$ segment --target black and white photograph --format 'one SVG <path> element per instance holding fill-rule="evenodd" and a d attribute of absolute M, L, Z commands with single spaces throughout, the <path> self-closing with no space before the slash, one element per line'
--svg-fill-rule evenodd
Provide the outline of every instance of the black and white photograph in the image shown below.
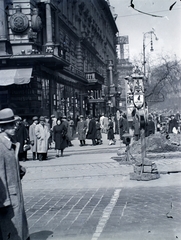
<path fill-rule="evenodd" d="M 0 0 L 0 240 L 170 240 L 181 239 L 181 31 L 181 0 Z"/>

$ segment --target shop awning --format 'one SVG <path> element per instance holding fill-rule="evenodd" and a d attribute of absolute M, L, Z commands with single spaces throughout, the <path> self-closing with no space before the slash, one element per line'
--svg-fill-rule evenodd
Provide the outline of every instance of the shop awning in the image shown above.
<path fill-rule="evenodd" d="M 1 69 L 0 72 L 0 86 L 5 86 L 13 84 L 26 84 L 30 82 L 30 80 L 32 73 L 32 68 L 22 68 L 20 69 Z"/>

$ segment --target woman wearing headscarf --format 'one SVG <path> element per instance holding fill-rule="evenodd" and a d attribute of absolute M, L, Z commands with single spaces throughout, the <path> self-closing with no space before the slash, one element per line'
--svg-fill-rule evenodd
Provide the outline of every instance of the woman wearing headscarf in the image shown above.
<path fill-rule="evenodd" d="M 63 153 L 64 149 L 68 146 L 67 137 L 66 138 L 67 133 L 67 129 L 62 118 L 57 118 L 56 124 L 53 128 L 53 139 L 55 143 L 56 157 L 61 157 L 59 156 L 63 157 Z M 61 151 L 61 156 L 60 154 Z"/>

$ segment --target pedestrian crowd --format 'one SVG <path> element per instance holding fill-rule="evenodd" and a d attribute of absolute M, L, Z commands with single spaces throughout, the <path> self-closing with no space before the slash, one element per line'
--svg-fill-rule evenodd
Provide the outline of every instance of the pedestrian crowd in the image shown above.
<path fill-rule="evenodd" d="M 127 115 L 123 112 L 119 111 L 114 115 L 107 115 L 103 113 L 99 117 L 94 117 L 91 115 L 85 117 L 81 115 L 77 117 L 76 122 L 70 117 L 63 116 L 56 118 L 55 115 L 51 115 L 50 119 L 46 116 L 34 116 L 30 125 L 27 120 L 17 116 L 15 123 L 15 134 L 13 137 L 15 142 L 19 142 L 20 146 L 18 154 L 19 161 L 27 161 L 27 151 L 31 148 L 33 160 L 37 160 L 42 161 L 47 159 L 47 154 L 49 149 L 54 148 L 56 152 L 55 157 L 63 157 L 64 151 L 65 148 L 73 146 L 72 141 L 76 135 L 80 143 L 80 147 L 86 146 L 86 140 L 92 140 L 92 146 L 100 145 L 103 143 L 102 134 L 107 134 L 108 145 L 116 145 L 115 133 L 119 135 L 119 139 L 124 142 L 124 134 L 129 133 L 131 128 L 133 135 L 133 140 L 138 141 L 140 138 L 141 133 L 140 128 L 141 121 L 140 119 L 139 112 L 135 108 L 132 112 L 132 123 L 128 122 Z M 179 112 L 166 117 L 160 114 L 154 113 L 149 113 L 145 125 L 145 137 L 158 132 L 169 134 L 170 133 L 180 133 L 180 115 Z"/>
<path fill-rule="evenodd" d="M 92 146 L 101 145 L 103 142 L 102 138 L 102 134 L 106 134 L 108 141 L 108 145 L 115 145 L 116 141 L 115 134 L 119 134 L 119 138 L 123 141 L 123 134 L 129 132 L 129 126 L 126 115 L 125 113 L 119 112 L 119 116 L 113 115 L 106 116 L 103 112 L 100 116 L 96 117 L 91 115 L 85 116 L 81 115 L 77 117 L 76 122 L 70 117 L 63 116 L 56 118 L 55 115 L 51 115 L 50 119 L 46 116 L 34 116 L 30 124 L 27 120 L 22 118 L 18 116 L 15 122 L 15 133 L 13 137 L 13 142 L 19 142 L 20 146 L 18 156 L 19 161 L 24 161 L 28 160 L 27 155 L 27 151 L 31 149 L 32 153 L 32 159 L 42 161 L 48 158 L 47 154 L 49 149 L 55 148 L 55 157 L 63 157 L 64 151 L 65 148 L 73 146 L 72 141 L 76 135 L 80 143 L 80 147 L 87 146 L 86 140 L 91 140 Z"/>

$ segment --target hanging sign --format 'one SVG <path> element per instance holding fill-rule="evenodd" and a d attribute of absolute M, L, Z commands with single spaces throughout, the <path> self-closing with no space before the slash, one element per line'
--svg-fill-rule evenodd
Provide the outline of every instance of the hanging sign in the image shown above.
<path fill-rule="evenodd" d="M 142 91 L 135 91 L 133 97 L 134 106 L 138 109 L 141 109 L 143 107 L 144 103 L 144 95 Z"/>

